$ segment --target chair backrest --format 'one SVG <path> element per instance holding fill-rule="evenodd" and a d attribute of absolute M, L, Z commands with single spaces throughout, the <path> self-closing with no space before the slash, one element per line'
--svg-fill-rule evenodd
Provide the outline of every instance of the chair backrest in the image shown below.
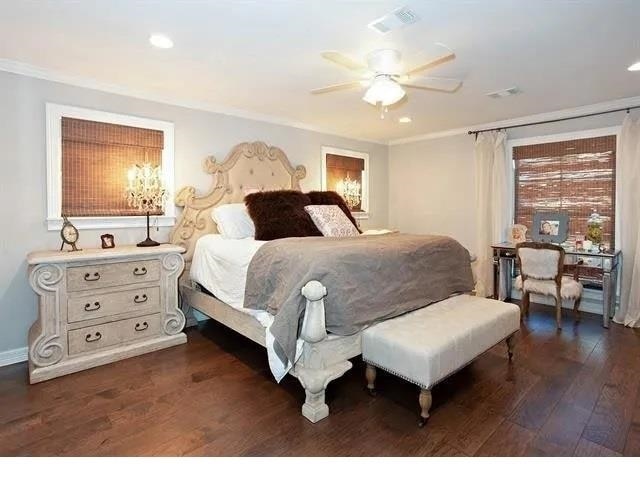
<path fill-rule="evenodd" d="M 536 242 L 524 242 L 517 245 L 516 249 L 516 253 L 523 281 L 527 278 L 546 280 L 554 280 L 560 285 L 563 272 L 564 264 L 564 257 L 565 253 L 563 248 L 555 244 Z"/>

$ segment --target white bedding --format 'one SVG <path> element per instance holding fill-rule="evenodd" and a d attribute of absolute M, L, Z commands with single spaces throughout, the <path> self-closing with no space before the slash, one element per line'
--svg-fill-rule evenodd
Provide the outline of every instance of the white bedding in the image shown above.
<path fill-rule="evenodd" d="M 201 237 L 196 244 L 190 272 L 191 279 L 200 284 L 220 300 L 236 309 L 247 313 L 254 317 L 265 329 L 268 358 L 271 371 L 278 382 L 284 377 L 292 366 L 290 362 L 286 365 L 282 362 L 274 350 L 274 339 L 269 330 L 274 318 L 267 311 L 244 309 L 244 296 L 248 267 L 257 250 L 266 242 L 256 240 L 252 238 L 236 239 L 223 238 L 220 234 L 209 234 Z M 302 349 L 302 341 L 298 340 L 296 359 L 300 356 Z"/>

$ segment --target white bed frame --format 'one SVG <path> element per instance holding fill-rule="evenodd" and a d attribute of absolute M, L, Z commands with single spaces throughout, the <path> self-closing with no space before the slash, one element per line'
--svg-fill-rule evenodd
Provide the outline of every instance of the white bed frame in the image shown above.
<path fill-rule="evenodd" d="M 259 344 L 265 347 L 265 330 L 256 319 L 201 291 L 190 279 L 188 274 L 197 240 L 203 235 L 218 232 L 211 216 L 212 208 L 222 204 L 243 202 L 245 191 L 254 189 L 267 190 L 285 189 L 300 190 L 299 181 L 306 176 L 306 169 L 302 166 L 292 167 L 285 153 L 279 148 L 259 142 L 237 144 L 222 163 L 217 163 L 214 157 L 208 157 L 205 162 L 204 170 L 213 176 L 213 186 L 209 193 L 199 197 L 194 187 L 187 186 L 181 189 L 176 196 L 176 205 L 184 208 L 171 234 L 171 242 L 186 248 L 185 259 L 186 264 L 185 273 L 179 282 L 185 314 L 191 308 L 195 309 Z M 349 359 L 361 354 L 360 333 L 349 336 L 328 336 L 326 330 L 324 300 L 328 290 L 319 281 L 311 281 L 302 288 L 302 294 L 306 299 L 306 308 L 300 335 L 304 343 L 302 355 L 290 373 L 298 379 L 305 390 L 306 398 L 302 408 L 302 416 L 315 423 L 329 415 L 329 409 L 325 401 L 325 391 L 330 381 L 340 377 L 353 366 Z"/>

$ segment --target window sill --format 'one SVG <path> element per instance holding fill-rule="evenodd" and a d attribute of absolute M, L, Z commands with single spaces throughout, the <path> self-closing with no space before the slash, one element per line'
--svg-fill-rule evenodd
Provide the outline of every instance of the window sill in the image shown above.
<path fill-rule="evenodd" d="M 131 228 L 146 227 L 146 216 L 125 216 L 123 217 L 69 217 L 69 221 L 79 230 L 106 229 Z M 149 225 L 162 227 L 173 226 L 175 223 L 175 217 L 171 216 L 151 216 Z M 62 218 L 47 218 L 47 229 L 50 231 L 60 230 L 62 227 Z"/>
<path fill-rule="evenodd" d="M 369 213 L 360 211 L 361 212 L 351 212 L 354 218 L 359 219 L 357 220 L 363 219 L 365 219 L 363 220 L 369 219 Z"/>

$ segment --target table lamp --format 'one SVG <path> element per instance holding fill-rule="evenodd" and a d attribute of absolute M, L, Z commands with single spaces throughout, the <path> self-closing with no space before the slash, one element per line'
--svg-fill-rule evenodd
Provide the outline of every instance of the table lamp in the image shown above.
<path fill-rule="evenodd" d="M 160 167 L 145 163 L 143 166 L 136 165 L 130 168 L 127 175 L 128 181 L 128 185 L 126 189 L 126 194 L 128 205 L 146 213 L 147 237 L 145 240 L 137 244 L 138 247 L 148 247 L 157 246 L 160 244 L 150 238 L 150 212 L 155 212 L 162 209 L 167 193 L 163 185 L 162 172 Z"/>

